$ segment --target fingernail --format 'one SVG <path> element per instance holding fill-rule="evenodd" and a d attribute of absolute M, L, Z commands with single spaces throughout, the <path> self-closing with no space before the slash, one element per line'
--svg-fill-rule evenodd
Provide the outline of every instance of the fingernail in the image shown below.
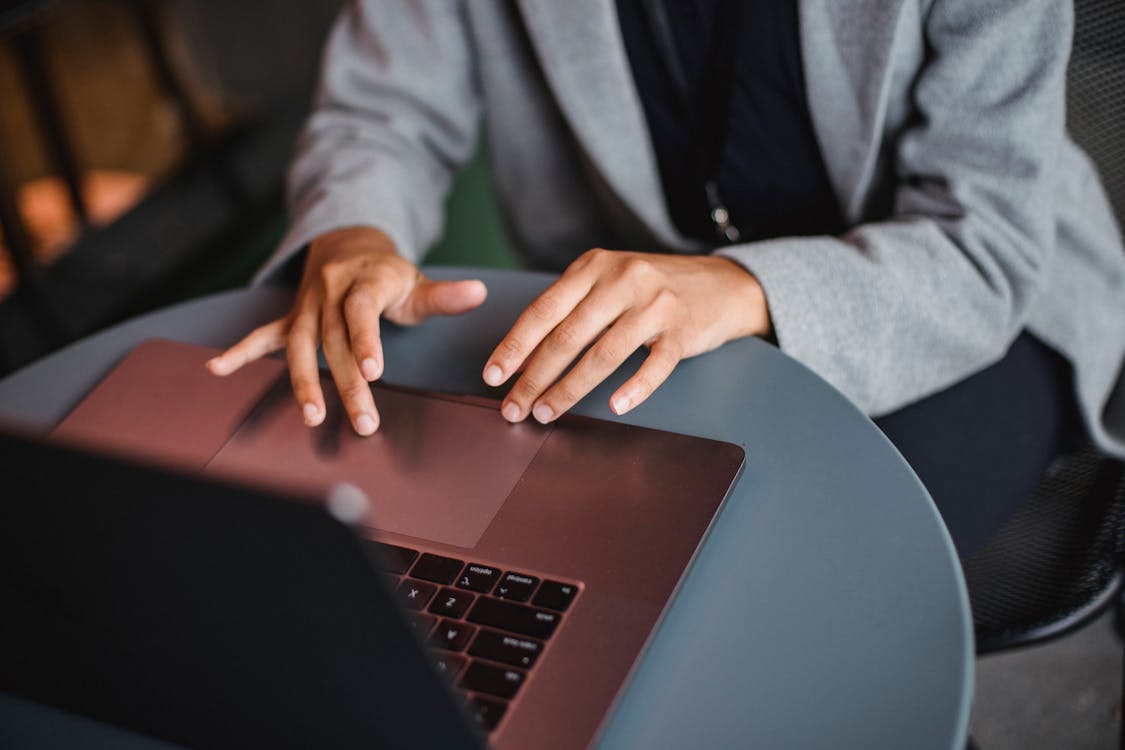
<path fill-rule="evenodd" d="M 364 436 L 371 435 L 376 430 L 376 424 L 373 418 L 366 414 L 362 414 L 355 420 L 355 426 L 356 430 L 359 434 Z"/>
<path fill-rule="evenodd" d="M 518 422 L 520 419 L 520 408 L 514 403 L 508 403 L 503 406 L 501 412 L 503 417 L 510 422 Z"/>
<path fill-rule="evenodd" d="M 502 383 L 503 377 L 503 371 L 496 365 L 490 365 L 484 370 L 483 379 L 485 383 L 491 386 L 498 386 Z"/>
<path fill-rule="evenodd" d="M 533 415 L 536 420 L 542 424 L 547 424 L 555 417 L 554 413 L 550 407 L 545 404 L 538 404 L 533 409 Z"/>
<path fill-rule="evenodd" d="M 302 412 L 304 421 L 307 426 L 314 426 L 317 424 L 319 415 L 319 409 L 314 403 L 308 403 L 303 406 Z"/>
<path fill-rule="evenodd" d="M 612 401 L 611 407 L 616 415 L 622 415 L 630 409 L 632 405 L 631 399 L 627 396 L 620 396 Z"/>
<path fill-rule="evenodd" d="M 218 356 L 207 361 L 206 364 L 207 369 L 214 374 L 222 374 L 221 361 Z"/>
<path fill-rule="evenodd" d="M 361 371 L 366 380 L 371 381 L 378 379 L 379 375 L 379 369 L 378 364 L 374 358 L 365 358 L 361 364 Z"/>

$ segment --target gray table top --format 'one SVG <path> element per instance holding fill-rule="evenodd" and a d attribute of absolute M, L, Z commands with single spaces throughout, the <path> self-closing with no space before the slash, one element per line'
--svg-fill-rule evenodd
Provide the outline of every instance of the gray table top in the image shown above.
<path fill-rule="evenodd" d="M 954 549 L 932 501 L 904 460 L 871 422 L 829 385 L 774 347 L 757 340 L 742 340 L 683 363 L 650 400 L 624 417 L 615 417 L 606 406 L 609 395 L 639 363 L 637 356 L 575 408 L 581 414 L 732 441 L 747 449 L 747 466 L 618 703 L 599 743 L 602 748 L 897 748 L 961 750 L 967 737 L 973 678 L 973 646 L 967 596 Z M 140 341 L 156 336 L 221 347 L 288 310 L 289 291 L 260 288 L 218 294 L 151 313 L 80 341 L 0 381 L 0 419 L 36 428 L 51 428 L 125 354 Z M 436 278 L 483 278 L 490 297 L 481 309 L 457 318 L 435 319 L 413 330 L 386 326 L 384 340 L 387 382 L 455 393 L 489 393 L 479 376 L 485 358 L 523 307 L 554 277 L 527 272 L 441 268 L 428 270 Z"/>

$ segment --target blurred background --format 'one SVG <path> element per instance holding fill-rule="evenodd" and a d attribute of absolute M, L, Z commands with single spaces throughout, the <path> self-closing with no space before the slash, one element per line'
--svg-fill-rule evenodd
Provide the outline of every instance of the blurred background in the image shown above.
<path fill-rule="evenodd" d="M 311 100 L 324 38 L 343 0 L 0 0 L 0 376 L 76 339 L 149 309 L 246 283 L 284 233 L 283 180 L 293 143 Z M 1106 94 L 1122 90 L 1125 56 L 1117 17 L 1120 0 L 1081 0 L 1068 99 L 1071 131 L 1097 161 L 1119 216 L 1125 215 L 1125 153 L 1118 130 L 1125 117 L 1125 98 Z M 449 196 L 445 237 L 427 259 L 434 264 L 510 266 L 514 264 L 481 148 Z"/>
<path fill-rule="evenodd" d="M 154 307 L 245 283 L 274 247 L 284 230 L 283 179 L 293 143 L 311 100 L 322 44 L 342 0 L 0 0 L 0 376 L 93 331 Z M 430 257 L 434 263 L 460 263 L 471 254 L 476 265 L 511 265 L 487 173 L 479 154 L 460 182 L 449 207 L 453 226 L 473 221 L 473 252 L 447 240 Z M 448 230 L 447 239 L 465 234 Z"/>

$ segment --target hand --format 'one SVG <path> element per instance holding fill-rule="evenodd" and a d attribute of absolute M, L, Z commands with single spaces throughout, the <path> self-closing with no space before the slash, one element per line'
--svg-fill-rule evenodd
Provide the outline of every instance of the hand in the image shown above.
<path fill-rule="evenodd" d="M 292 387 L 307 426 L 320 425 L 326 413 L 317 360 L 318 341 L 323 343 L 324 355 L 354 429 L 360 435 L 371 435 L 379 426 L 379 417 L 368 382 L 379 379 L 384 366 L 379 327 L 380 316 L 400 325 L 414 325 L 435 314 L 450 315 L 466 312 L 482 304 L 488 292 L 481 281 L 434 282 L 426 278 L 413 264 L 398 255 L 386 234 L 368 227 L 354 227 L 326 233 L 311 243 L 294 305 L 289 314 L 259 328 L 206 364 L 212 373 L 222 376 L 232 373 L 245 364 L 282 348 L 286 349 Z"/>
<path fill-rule="evenodd" d="M 584 254 L 553 284 L 529 305 L 491 355 L 482 374 L 485 382 L 493 387 L 506 382 L 516 371 L 523 370 L 502 404 L 502 416 L 514 423 L 531 415 L 546 424 L 565 412 L 613 372 L 639 347 L 648 346 L 649 354 L 636 373 L 610 397 L 610 408 L 620 416 L 641 403 L 667 378 L 679 361 L 711 350 L 732 339 L 750 335 L 768 335 L 771 326 L 764 293 L 756 278 L 736 263 L 720 256 L 674 256 L 595 249 Z M 562 379 L 561 374 L 589 345 L 589 349 Z"/>

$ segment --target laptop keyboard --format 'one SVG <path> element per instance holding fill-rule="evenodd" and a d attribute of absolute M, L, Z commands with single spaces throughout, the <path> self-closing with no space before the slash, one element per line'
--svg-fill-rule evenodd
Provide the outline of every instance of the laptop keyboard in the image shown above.
<path fill-rule="evenodd" d="M 408 620 L 432 652 L 438 670 L 448 675 L 465 699 L 470 716 L 485 730 L 493 731 L 501 722 L 510 701 L 517 695 L 578 592 L 577 584 L 539 577 L 486 564 L 445 557 L 385 543 L 370 542 L 373 557 L 408 612 Z"/>

